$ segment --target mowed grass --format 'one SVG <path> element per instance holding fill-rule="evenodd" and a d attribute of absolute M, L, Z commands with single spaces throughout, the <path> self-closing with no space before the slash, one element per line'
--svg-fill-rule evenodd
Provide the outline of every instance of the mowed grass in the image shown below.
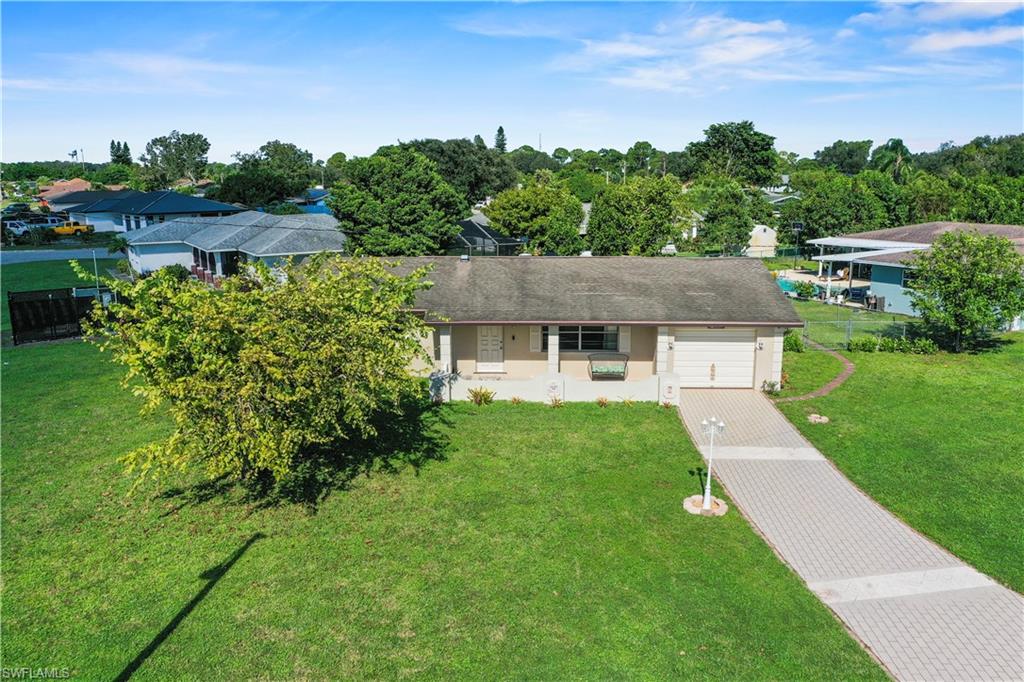
<path fill-rule="evenodd" d="M 208 497 L 185 480 L 166 481 L 131 495 L 117 456 L 168 431 L 165 419 L 136 417 L 137 401 L 118 387 L 118 372 L 97 351 L 79 342 L 13 349 L 4 353 L 3 447 L 3 666 L 66 666 L 85 679 L 113 679 L 135 659 L 138 679 L 429 678 L 467 679 L 536 678 L 884 679 L 883 673 L 735 511 L 717 520 L 691 516 L 681 509 L 681 499 L 699 491 L 698 458 L 673 411 L 649 404 L 552 408 L 542 405 L 443 406 L 428 427 L 444 456 L 421 467 L 364 475 L 329 496 L 314 514 L 295 506 L 266 507 L 246 501 L 235 488 Z"/>
<path fill-rule="evenodd" d="M 837 377 L 841 372 L 843 367 L 841 361 L 831 354 L 808 348 L 802 352 L 794 352 L 786 351 L 783 355 L 783 387 L 780 393 L 781 397 L 801 396 L 812 392 L 822 387 Z"/>
<path fill-rule="evenodd" d="M 6 332 L 10 331 L 10 322 L 7 295 L 7 291 L 23 291 L 56 288 L 77 287 L 95 286 L 81 279 L 75 274 L 67 260 L 55 260 L 26 263 L 6 264 L 0 266 L 0 298 L 2 298 L 2 314 L 0 314 L 0 330 Z M 101 277 L 105 276 L 107 268 L 116 267 L 117 259 L 97 258 L 97 265 Z M 93 266 L 91 260 L 81 262 L 91 273 Z"/>
<path fill-rule="evenodd" d="M 885 353 L 844 353 L 857 365 L 853 376 L 827 397 L 779 405 L 785 414 L 831 460 L 874 499 L 972 565 L 1018 591 L 1024 591 L 1024 349 L 1024 333 L 1004 336 L 1008 343 L 1000 350 L 975 354 L 923 356 Z M 825 383 L 816 358 L 787 355 L 784 365 L 794 380 Z M 829 416 L 830 424 L 811 425 L 805 417 L 813 412 Z"/>

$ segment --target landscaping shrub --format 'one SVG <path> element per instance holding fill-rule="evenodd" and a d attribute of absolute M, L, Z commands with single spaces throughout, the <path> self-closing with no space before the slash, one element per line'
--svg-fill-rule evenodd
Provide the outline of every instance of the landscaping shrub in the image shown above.
<path fill-rule="evenodd" d="M 850 340 L 848 350 L 856 352 L 880 352 L 922 354 L 933 354 L 939 351 L 937 344 L 929 338 L 923 337 L 912 339 L 901 337 L 868 336 Z"/>
<path fill-rule="evenodd" d="M 800 331 L 792 329 L 785 331 L 783 345 L 784 351 L 802 353 L 805 348 L 803 340 Z"/>
<path fill-rule="evenodd" d="M 551 395 L 549 401 L 550 407 L 555 408 L 559 408 L 563 407 L 564 403 L 563 399 L 556 395 Z"/>
<path fill-rule="evenodd" d="M 598 397 L 596 401 L 598 406 L 603 408 L 608 406 L 610 400 L 606 397 L 600 396 L 602 397 Z"/>
<path fill-rule="evenodd" d="M 766 380 L 762 383 L 761 390 L 767 394 L 773 396 L 779 395 L 780 391 L 780 387 L 778 382 Z"/>
<path fill-rule="evenodd" d="M 475 387 L 468 390 L 469 399 L 476 405 L 487 405 L 492 403 L 496 392 L 485 387 Z"/>
<path fill-rule="evenodd" d="M 813 283 L 805 281 L 797 281 L 794 286 L 794 290 L 799 297 L 804 298 L 813 298 L 815 293 L 815 287 Z"/>
<path fill-rule="evenodd" d="M 510 402 L 514 405 L 518 405 L 523 403 L 524 399 L 518 396 L 514 396 L 510 398 Z"/>

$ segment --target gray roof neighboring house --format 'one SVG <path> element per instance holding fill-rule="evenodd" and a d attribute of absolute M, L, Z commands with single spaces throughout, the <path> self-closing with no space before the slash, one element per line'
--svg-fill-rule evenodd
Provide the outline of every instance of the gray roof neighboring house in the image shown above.
<path fill-rule="evenodd" d="M 138 245 L 179 242 L 208 252 L 227 251 L 239 251 L 255 257 L 310 254 L 322 251 L 343 251 L 346 237 L 337 229 L 337 220 L 327 214 L 273 215 L 250 210 L 233 215 L 216 217 L 185 217 L 154 225 L 130 233 L 125 237 L 129 244 Z"/>
<path fill-rule="evenodd" d="M 903 267 L 914 260 L 916 253 L 926 250 L 945 233 L 956 231 L 976 231 L 984 235 L 1000 236 L 1009 239 L 1019 253 L 1024 254 L 1024 225 L 987 224 L 946 221 L 935 221 L 898 227 L 809 240 L 809 244 L 865 250 L 859 258 L 856 251 L 848 256 L 857 262 Z M 815 257 L 814 260 L 828 260 L 836 257 Z"/>
<path fill-rule="evenodd" d="M 710 326 L 800 326 L 803 322 L 762 263 L 750 258 L 607 257 L 484 257 L 464 259 L 443 257 L 402 258 L 399 270 L 405 272 L 427 264 L 433 268 L 427 278 L 434 286 L 418 293 L 416 307 L 425 311 L 428 322 L 469 323 L 576 324 L 607 323 Z"/>

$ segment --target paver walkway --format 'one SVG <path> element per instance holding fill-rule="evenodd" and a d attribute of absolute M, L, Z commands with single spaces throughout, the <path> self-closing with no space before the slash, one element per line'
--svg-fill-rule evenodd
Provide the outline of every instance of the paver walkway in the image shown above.
<path fill-rule="evenodd" d="M 807 400 L 826 396 L 844 383 L 855 372 L 855 366 L 849 359 L 837 352 L 822 345 L 815 341 L 808 339 L 806 343 L 821 352 L 824 352 L 838 359 L 842 365 L 842 369 L 839 375 L 822 387 L 809 393 L 798 396 L 777 399 L 775 403 L 781 403 Z"/>
<path fill-rule="evenodd" d="M 700 430 L 700 420 L 714 416 L 726 421 L 725 433 L 716 437 L 713 473 L 746 516 L 786 562 L 805 580 L 809 588 L 837 614 L 898 680 L 1024 680 L 1024 598 L 988 578 L 910 528 L 855 487 L 798 432 L 764 395 L 752 390 L 684 389 L 680 394 L 680 414 L 697 447 L 707 457 L 707 442 Z"/>

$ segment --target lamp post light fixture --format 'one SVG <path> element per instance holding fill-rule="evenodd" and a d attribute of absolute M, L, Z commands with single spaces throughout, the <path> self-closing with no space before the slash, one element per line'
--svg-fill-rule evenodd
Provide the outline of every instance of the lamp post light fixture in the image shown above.
<path fill-rule="evenodd" d="M 712 509 L 711 486 L 711 481 L 715 436 L 722 433 L 725 427 L 724 422 L 712 416 L 710 419 L 706 419 L 701 422 L 701 430 L 709 439 L 708 463 L 705 486 L 702 505 L 702 510 L 708 513 Z"/>

